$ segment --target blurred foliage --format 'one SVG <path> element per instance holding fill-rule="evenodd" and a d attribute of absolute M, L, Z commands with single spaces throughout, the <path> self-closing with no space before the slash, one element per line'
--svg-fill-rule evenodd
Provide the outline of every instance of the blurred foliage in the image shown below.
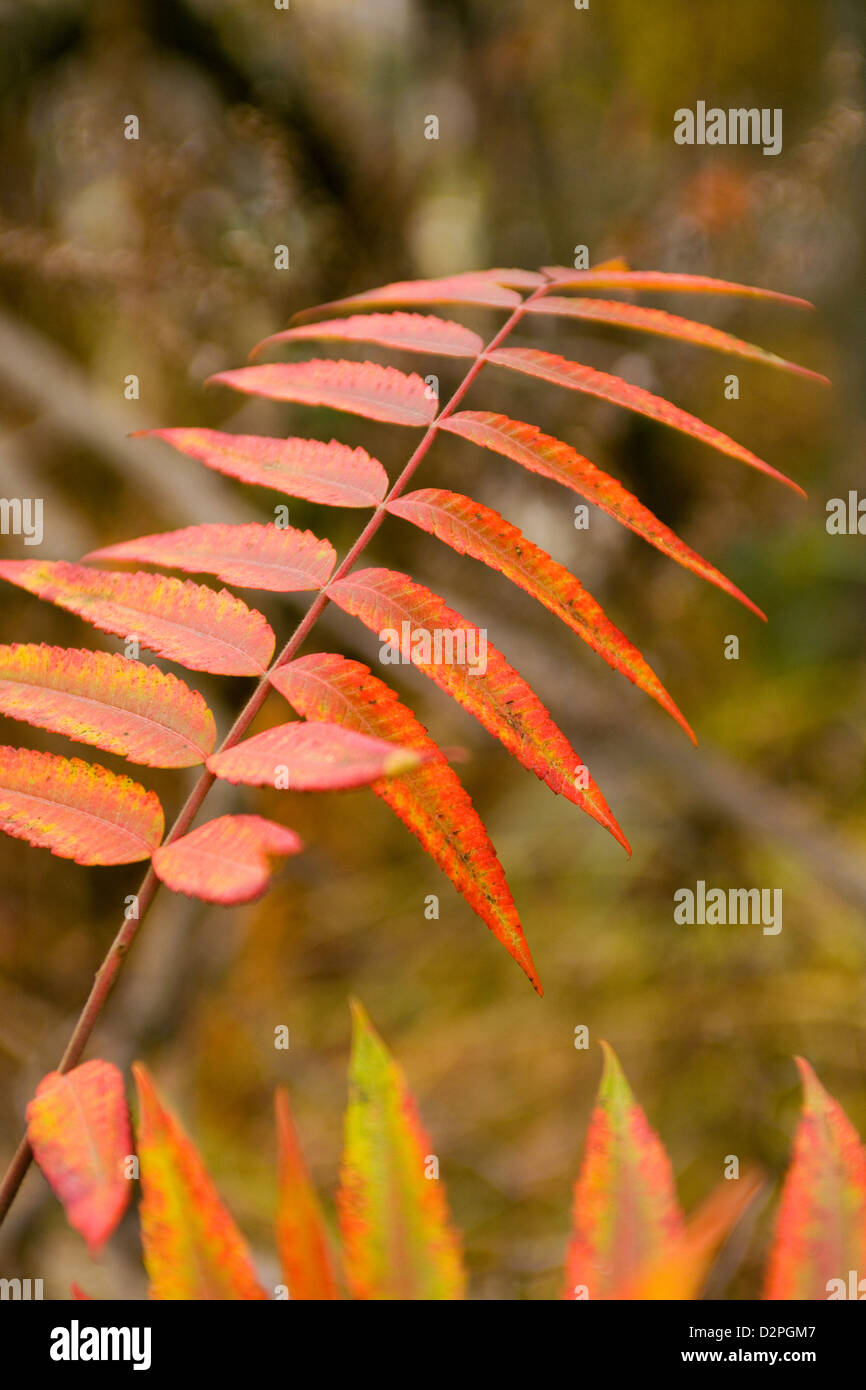
<path fill-rule="evenodd" d="M 341 1146 L 351 991 L 359 997 L 405 1069 L 436 1145 L 477 1298 L 553 1297 L 559 1290 L 572 1190 L 600 1059 L 572 1046 L 576 1025 L 610 1039 L 673 1160 L 687 1211 L 716 1183 L 729 1152 L 782 1174 L 798 1103 L 791 1053 L 801 1053 L 865 1131 L 863 537 L 828 537 L 824 505 L 862 479 L 863 243 L 858 224 L 864 175 L 863 8 L 856 0 L 702 0 L 701 5 L 614 0 L 577 12 L 567 0 L 294 0 L 286 13 L 261 0 L 1 0 L 0 5 L 0 410 L 0 491 L 45 498 L 45 557 L 74 559 L 90 546 L 203 519 L 266 516 L 275 499 L 199 476 L 195 462 L 124 442 L 125 430 L 173 423 L 337 438 L 369 447 L 394 475 L 409 451 L 406 431 L 201 389 L 207 374 L 243 362 L 251 345 L 303 306 L 389 280 L 496 265 L 570 264 L 575 244 L 649 268 L 702 272 L 806 295 L 818 312 L 708 300 L 668 303 L 832 375 L 834 392 L 698 350 L 551 321 L 523 339 L 625 374 L 708 419 L 803 483 L 809 502 L 667 430 L 572 394 L 485 371 L 468 403 L 533 420 L 609 469 L 768 611 L 768 627 L 600 515 L 575 531 L 572 495 L 453 438 L 437 442 L 421 481 L 475 492 L 576 572 L 645 653 L 699 734 L 696 752 L 666 718 L 508 583 L 392 519 L 370 557 L 413 573 L 481 624 L 543 697 L 590 766 L 635 847 L 631 862 L 588 820 L 552 796 L 415 673 L 398 672 L 400 688 L 439 741 L 471 750 L 461 771 L 501 853 L 547 993 L 543 1003 L 384 805 L 365 792 L 307 799 L 218 787 L 212 811 L 256 806 L 294 826 L 310 845 L 266 900 L 231 913 L 161 894 L 88 1055 L 146 1059 L 183 1114 L 269 1278 L 275 1166 L 271 1089 L 287 1082 L 315 1176 L 330 1193 Z M 0 1158 L 17 1143 L 25 1102 L 59 1053 L 139 871 L 82 869 L 8 840 L 0 845 Z M 131 1224 L 94 1270 L 38 1175 L 30 1175 L 4 1231 L 3 1273 L 41 1276 L 55 1298 L 77 1277 L 95 1297 L 139 1296 L 144 1284 Z M 697 101 L 784 109 L 784 149 L 676 147 L 672 112 Z M 711 886 L 782 887 L 785 928 L 675 926 L 671 895 L 701 877 Z M 75 618 L 5 590 L 2 639 L 97 645 Z M 722 1259 L 713 1293 L 756 1296 L 771 1206 Z M 377 645 L 345 616 L 328 609 L 311 644 L 375 662 Z M 291 504 L 292 522 L 350 545 L 360 515 Z M 226 727 L 247 683 L 194 678 Z M 184 775 L 141 772 L 172 813 L 187 789 Z M 3 739 L 69 753 L 64 741 L 4 721 Z M 270 595 L 259 605 L 285 634 L 301 607 Z M 723 376 L 737 371 L 741 399 L 724 400 Z M 126 374 L 140 376 L 141 401 L 123 400 Z M 440 895 L 441 920 L 424 921 L 426 894 Z M 291 1051 L 274 1051 L 273 1029 L 290 1026 Z M 722 658 L 729 633 L 740 635 L 740 661 Z M 122 138 L 127 114 L 139 116 L 140 140 Z M 290 247 L 290 270 L 273 269 L 277 244 Z M 439 141 L 424 140 L 426 115 L 439 115 Z M 257 727 L 283 718 L 275 698 Z M 10 535 L 3 553 L 33 555 Z M 443 361 L 443 390 L 459 370 Z"/>

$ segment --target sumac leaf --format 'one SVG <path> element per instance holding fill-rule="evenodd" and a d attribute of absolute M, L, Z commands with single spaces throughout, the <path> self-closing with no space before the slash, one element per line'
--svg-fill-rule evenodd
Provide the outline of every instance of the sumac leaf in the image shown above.
<path fill-rule="evenodd" d="M 302 340 L 351 341 L 364 342 L 401 350 L 468 358 L 476 357 L 483 349 L 483 342 L 478 334 L 458 323 L 430 315 L 397 312 L 385 314 L 356 315 L 345 318 L 321 321 L 281 331 L 266 338 L 250 354 L 251 359 L 257 357 L 264 348 L 285 342 Z"/>
<path fill-rule="evenodd" d="M 163 813 L 156 795 L 128 778 L 95 764 L 28 749 L 0 747 L 0 830 L 35 847 L 49 848 L 54 855 L 85 865 L 115 865 L 146 860 L 160 842 L 164 827 Z"/>
<path fill-rule="evenodd" d="M 498 283 L 495 276 L 509 272 L 462 273 L 445 278 L 395 282 L 338 300 L 321 304 L 302 311 L 294 316 L 292 322 L 299 323 L 319 318 L 325 313 L 349 311 L 392 306 L 454 303 L 499 308 L 512 308 L 520 303 L 520 295 Z M 522 277 L 532 272 L 515 272 Z"/>
<path fill-rule="evenodd" d="M 496 570 L 537 599 L 613 667 L 659 703 L 696 742 L 689 724 L 639 651 L 607 617 L 603 609 L 571 573 L 523 535 L 520 530 L 491 509 L 463 495 L 431 487 L 408 494 L 388 504 L 388 510 L 436 536 L 459 553 L 470 555 Z"/>
<path fill-rule="evenodd" d="M 710 325 L 651 308 L 617 301 L 545 296 L 527 305 L 527 312 L 578 319 L 641 331 L 728 353 L 801 375 L 829 386 L 829 380 L 822 374 L 794 363 L 760 347 L 742 340 Z"/>
<path fill-rule="evenodd" d="M 628 849 L 628 844 L 596 784 L 540 700 L 520 676 L 490 643 L 486 644 L 485 670 L 472 671 L 471 662 L 459 655 L 461 640 L 468 655 L 471 643 L 477 657 L 482 648 L 482 633 L 436 595 L 401 572 L 372 568 L 350 574 L 329 588 L 330 600 L 359 618 L 377 636 L 390 631 L 402 650 L 406 633 L 405 657 L 469 711 L 525 766 L 555 791 L 585 810 Z M 442 657 L 438 660 L 434 641 L 438 634 Z"/>
<path fill-rule="evenodd" d="M 173 1114 L 163 1106 L 147 1069 L 138 1062 L 132 1068 L 139 1099 L 137 1138 L 142 1197 L 139 1209 L 143 1253 L 153 1299 L 193 1301 L 264 1300 L 267 1296 L 258 1283 L 248 1247 L 219 1197 L 197 1151 Z"/>
<path fill-rule="evenodd" d="M 0 646 L 0 713 L 124 757 L 134 762 L 157 767 L 186 767 L 202 763 L 212 750 L 216 739 L 215 719 L 199 694 L 173 675 L 116 654 L 33 644 Z"/>
<path fill-rule="evenodd" d="M 317 538 L 309 531 L 252 523 L 235 525 L 207 523 L 172 532 L 146 536 L 99 549 L 86 556 L 85 560 L 134 561 L 176 568 L 186 572 L 215 574 L 224 581 L 244 587 L 281 592 L 291 592 L 321 588 L 328 580 L 336 561 L 336 553 L 329 541 Z"/>
<path fill-rule="evenodd" d="M 740 589 L 687 545 L 619 483 L 564 442 L 543 433 L 534 426 L 496 413 L 464 411 L 442 419 L 440 427 L 511 459 L 530 471 L 552 479 L 587 499 L 681 565 L 728 593 L 765 620 L 765 615 Z"/>
<path fill-rule="evenodd" d="M 355 1300 L 454 1300 L 463 1298 L 465 1282 L 458 1240 L 452 1228 L 442 1181 L 424 1176 L 428 1159 L 433 1151 L 432 1142 L 423 1129 L 401 1068 L 393 1061 L 359 1003 L 352 1006 L 353 1032 L 349 1079 L 349 1096 L 338 1200 L 346 1277 Z"/>
<path fill-rule="evenodd" d="M 275 862 L 302 851 L 302 841 L 293 831 L 256 814 L 222 816 L 207 822 L 185 835 L 159 848 L 153 855 L 153 868 L 158 878 L 173 891 L 206 901 L 226 905 L 234 905 L 252 901 L 266 891 L 270 883 Z"/>
<path fill-rule="evenodd" d="M 268 487 L 283 494 L 322 504 L 356 508 L 373 506 L 386 495 L 388 480 L 383 465 L 360 447 L 353 448 L 333 440 L 327 443 L 318 440 L 292 437 L 287 439 L 223 433 L 215 430 L 192 428 L 173 428 L 137 432 L 138 436 L 159 438 L 213 470 L 247 483 Z"/>
<path fill-rule="evenodd" d="M 566 267 L 542 267 L 557 289 L 617 289 L 641 291 L 687 293 L 711 293 L 776 301 L 803 308 L 813 308 L 809 301 L 798 297 L 758 287 L 745 285 L 714 278 L 674 272 L 653 272 L 628 270 L 613 265 L 577 272 Z"/>
<path fill-rule="evenodd" d="M 98 1251 L 116 1228 L 129 1201 L 133 1185 L 124 1167 L 132 1151 L 132 1138 L 122 1074 L 113 1064 L 93 1059 L 64 1074 L 54 1071 L 43 1078 L 27 1108 L 27 1137 L 37 1163 L 64 1207 L 69 1224 L 84 1237 L 92 1254 Z"/>
<path fill-rule="evenodd" d="M 0 577 L 85 619 L 99 629 L 126 638 L 135 637 L 141 645 L 191 669 L 231 675 L 261 675 L 273 654 L 275 637 L 264 616 L 227 591 L 216 591 L 189 581 L 145 573 L 123 574 L 58 561 L 0 561 Z"/>
<path fill-rule="evenodd" d="M 274 1096 L 278 1139 L 278 1199 L 275 1223 L 277 1245 L 283 1275 L 291 1300 L 306 1300 L 334 1301 L 340 1297 L 333 1256 L 318 1197 L 312 1184 L 292 1120 L 288 1094 L 285 1088 L 279 1088 Z"/>
<path fill-rule="evenodd" d="M 825 1300 L 829 1297 L 862 1298 L 864 1286 L 858 1284 L 866 1275 L 866 1149 L 841 1105 L 825 1090 L 807 1061 L 797 1058 L 803 1089 L 803 1103 L 791 1161 L 784 1183 L 768 1264 L 764 1296 L 767 1300 Z M 855 1291 L 849 1288 L 850 1271 L 855 1271 Z"/>
<path fill-rule="evenodd" d="M 590 1120 L 583 1163 L 575 1186 L 573 1209 L 573 1235 L 568 1254 L 566 1298 L 585 1297 L 595 1301 L 617 1297 L 619 1291 L 683 1237 L 684 1225 L 676 1195 L 670 1162 L 663 1146 L 633 1096 L 613 1050 L 604 1042 L 604 1068 L 596 1105 Z"/>
<path fill-rule="evenodd" d="M 276 668 L 269 674 L 273 685 L 305 719 L 331 722 L 420 751 L 429 761 L 400 777 L 378 779 L 370 785 L 373 791 L 388 804 L 528 976 L 540 994 L 541 988 L 505 875 L 486 830 L 459 778 L 419 721 L 390 688 L 362 664 L 331 653 L 313 653 Z"/>
<path fill-rule="evenodd" d="M 372 363 L 341 360 L 315 359 L 297 363 L 276 363 L 240 368 L 219 373 L 209 379 L 211 383 L 223 384 L 241 392 L 276 400 L 319 406 L 350 412 L 370 419 L 418 427 L 428 425 L 437 412 L 436 398 L 417 374 L 405 374 L 392 367 Z"/>
<path fill-rule="evenodd" d="M 585 393 L 631 410 L 697 439 L 724 454 L 736 459 L 777 480 L 804 496 L 804 490 L 790 479 L 720 431 L 664 399 L 613 375 L 550 353 L 528 348 L 503 348 L 490 352 L 488 360 L 502 366 L 514 369 L 549 382 Z"/>
<path fill-rule="evenodd" d="M 417 767 L 426 758 L 423 753 L 356 732 L 337 724 L 307 723 L 298 721 L 271 728 L 209 758 L 207 766 L 214 775 L 236 784 L 265 785 L 297 791 L 320 791 L 346 789 L 366 785 L 384 776 L 394 776 Z"/>

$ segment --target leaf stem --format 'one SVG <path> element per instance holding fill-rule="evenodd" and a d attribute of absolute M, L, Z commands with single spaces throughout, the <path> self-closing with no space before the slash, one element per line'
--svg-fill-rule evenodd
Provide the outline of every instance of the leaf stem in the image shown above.
<path fill-rule="evenodd" d="M 540 286 L 517 305 L 505 323 L 477 357 L 448 401 L 434 418 L 404 468 L 334 573 L 321 589 L 274 662 L 258 684 L 219 747 L 219 753 L 230 748 L 240 740 L 264 704 L 270 689 L 270 672 L 291 660 L 327 605 L 329 586 L 344 577 L 361 555 L 386 518 L 388 503 L 401 495 L 433 443 L 441 423 L 455 410 L 484 366 L 489 355 L 508 336 L 524 314 L 527 305 L 543 295 L 550 286 Z M 77 1065 L 160 885 L 151 865 L 146 872 L 137 895 L 137 916 L 125 919 L 95 976 L 94 983 L 57 1068 L 62 1074 Z M 0 1187 L 0 1220 L 2 1224 L 32 1161 L 32 1151 L 25 1135 L 18 1146 Z M 197 815 L 216 777 L 205 767 L 163 842 L 167 845 L 185 834 Z"/>

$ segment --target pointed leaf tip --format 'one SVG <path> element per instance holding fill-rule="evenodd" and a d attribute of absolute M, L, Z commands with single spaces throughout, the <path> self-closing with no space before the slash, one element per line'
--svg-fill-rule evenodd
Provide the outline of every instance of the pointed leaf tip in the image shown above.
<path fill-rule="evenodd" d="M 401 1068 L 393 1061 L 362 1006 L 353 999 L 349 1097 L 338 1201 L 347 1281 L 355 1300 L 453 1300 L 463 1298 L 465 1281 L 458 1239 L 453 1229 L 436 1156 L 430 1138 L 423 1129 Z M 437 1162 L 436 1174 L 430 1172 L 431 1159 Z"/>
<path fill-rule="evenodd" d="M 270 681 L 300 715 L 309 720 L 340 723 L 353 730 L 412 748 L 426 755 L 427 761 L 403 777 L 378 779 L 370 788 L 385 801 L 525 972 L 539 995 L 542 991 L 503 870 L 483 824 L 459 778 L 419 721 L 384 682 L 372 674 L 367 666 L 332 653 L 314 653 L 272 670 Z"/>
<path fill-rule="evenodd" d="M 396 635 L 390 645 L 400 648 L 400 659 L 409 660 L 462 705 L 526 767 L 554 790 L 587 812 L 628 850 L 628 844 L 604 798 L 583 764 L 534 692 L 481 631 L 445 604 L 441 597 L 397 571 L 371 569 L 353 572 L 329 587 L 329 598 L 357 618 L 378 636 L 386 630 Z M 422 642 L 413 639 L 404 645 L 400 635 L 407 624 L 411 634 L 421 634 Z M 484 639 L 484 670 L 472 656 L 481 652 Z"/>
<path fill-rule="evenodd" d="M 283 1274 L 291 1300 L 336 1300 L 340 1297 L 330 1240 L 317 1195 L 310 1178 L 293 1122 L 287 1089 L 279 1087 L 274 1095 L 278 1138 L 278 1200 L 276 1218 L 276 1236 Z"/>
<path fill-rule="evenodd" d="M 696 737 L 679 709 L 639 651 L 610 619 L 579 580 L 495 511 L 463 495 L 441 489 L 429 488 L 405 495 L 387 505 L 388 510 L 440 539 L 460 554 L 467 554 L 496 570 L 534 597 L 600 655 L 613 668 L 654 699 L 684 730 L 694 744 Z"/>
<path fill-rule="evenodd" d="M 163 1106 L 150 1074 L 140 1062 L 131 1066 L 139 1097 L 138 1144 L 142 1197 L 139 1209 L 144 1260 L 150 1281 L 150 1298 L 191 1301 L 264 1300 L 267 1296 L 259 1285 L 248 1246 L 219 1197 L 199 1155 L 173 1114 Z"/>
<path fill-rule="evenodd" d="M 801 1057 L 795 1058 L 803 1088 L 802 1106 L 791 1159 L 784 1181 L 767 1268 L 764 1298 L 768 1300 L 810 1300 L 859 1297 L 861 1292 L 849 1288 L 849 1271 L 856 1270 L 860 1280 L 866 1267 L 866 1147 L 840 1104 L 826 1091 L 810 1064 Z"/>
<path fill-rule="evenodd" d="M 611 1045 L 603 1043 L 604 1068 L 586 1140 L 584 1160 L 574 1188 L 574 1226 L 567 1262 L 566 1299 L 587 1296 L 593 1300 L 617 1298 L 620 1290 L 651 1262 L 662 1258 L 667 1249 L 683 1235 L 683 1221 L 677 1200 L 670 1162 L 663 1146 L 634 1097 Z"/>
<path fill-rule="evenodd" d="M 805 497 L 802 487 L 725 434 L 659 396 L 616 376 L 548 352 L 519 347 L 497 349 L 489 354 L 489 360 L 499 365 L 517 370 L 537 378 L 585 393 L 631 410 L 699 440 L 721 453 L 736 459 L 773 478 Z"/>

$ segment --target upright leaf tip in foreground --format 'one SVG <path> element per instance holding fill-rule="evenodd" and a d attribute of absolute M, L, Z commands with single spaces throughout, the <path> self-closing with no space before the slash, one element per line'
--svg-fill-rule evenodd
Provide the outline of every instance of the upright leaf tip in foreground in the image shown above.
<path fill-rule="evenodd" d="M 609 1299 L 683 1235 L 683 1222 L 676 1195 L 670 1162 L 663 1146 L 635 1100 L 614 1051 L 603 1041 L 604 1067 L 596 1104 L 590 1121 L 583 1164 L 574 1189 L 574 1228 L 568 1255 L 566 1298 Z"/>
<path fill-rule="evenodd" d="M 846 1294 L 850 1271 L 857 1271 L 858 1280 L 866 1274 L 866 1149 L 841 1105 L 824 1089 L 808 1061 L 796 1057 L 803 1087 L 803 1102 L 791 1163 L 785 1178 L 768 1267 L 764 1298 L 770 1300 L 825 1300 L 834 1293 L 834 1281 L 842 1281 Z"/>
<path fill-rule="evenodd" d="M 277 1088 L 275 1106 L 278 1140 L 278 1200 L 275 1225 L 277 1242 L 283 1274 L 291 1300 L 331 1301 L 340 1298 L 329 1239 L 318 1198 L 310 1178 L 292 1119 L 288 1093 L 285 1088 Z"/>
<path fill-rule="evenodd" d="M 172 1113 L 164 1108 L 146 1068 L 138 1062 L 132 1068 L 139 1099 L 138 1143 L 142 1196 L 139 1210 L 144 1261 L 150 1280 L 150 1296 L 156 1300 L 193 1301 L 264 1300 L 267 1296 L 258 1283 L 247 1244 L 221 1200 L 195 1148 Z"/>
<path fill-rule="evenodd" d="M 451 1225 L 447 1203 L 430 1140 L 422 1126 L 401 1068 L 390 1056 L 359 1002 L 352 1001 L 352 1046 L 349 1075 L 349 1100 L 338 1200 L 346 1276 L 353 1298 L 361 1300 L 455 1300 L 463 1297 L 465 1281 L 457 1236 Z"/>

